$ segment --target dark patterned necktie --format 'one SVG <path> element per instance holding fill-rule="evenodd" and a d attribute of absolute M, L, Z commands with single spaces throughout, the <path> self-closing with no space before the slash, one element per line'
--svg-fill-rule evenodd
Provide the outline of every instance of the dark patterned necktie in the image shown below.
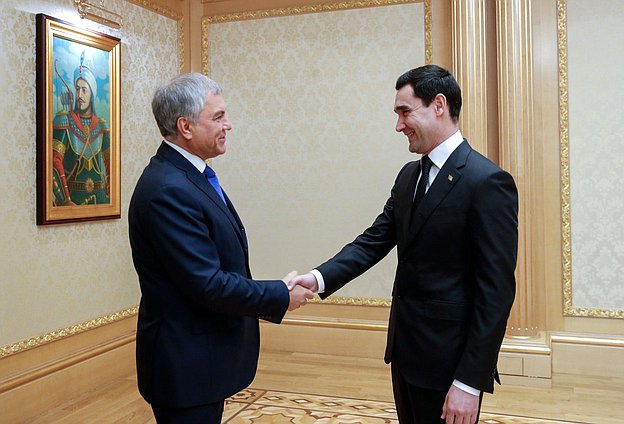
<path fill-rule="evenodd" d="M 432 163 L 433 162 L 425 154 L 421 159 L 421 166 L 422 170 L 420 180 L 419 180 L 413 204 L 413 210 L 415 210 L 425 194 L 427 186 L 429 182 L 429 175 Z"/>

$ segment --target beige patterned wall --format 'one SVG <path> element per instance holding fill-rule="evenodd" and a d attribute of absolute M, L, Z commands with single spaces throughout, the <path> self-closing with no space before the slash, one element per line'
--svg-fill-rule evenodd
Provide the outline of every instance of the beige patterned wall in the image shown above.
<path fill-rule="evenodd" d="M 177 22 L 121 0 L 107 1 L 107 7 L 124 16 L 124 26 L 120 32 L 80 20 L 69 0 L 43 0 L 37 1 L 3 0 L 0 9 L 0 111 L 3 147 L 0 157 L 0 188 L 3 195 L 0 204 L 0 255 L 2 267 L 0 274 L 0 346 L 137 305 L 139 296 L 138 283 L 131 261 L 127 230 L 127 209 L 132 190 L 141 171 L 159 144 L 160 137 L 149 108 L 152 92 L 158 82 L 177 73 L 179 63 Z M 119 37 L 122 41 L 122 116 L 121 135 L 122 219 L 90 223 L 38 227 L 35 223 L 35 16 L 38 12 Z"/>
<path fill-rule="evenodd" d="M 624 196 L 622 196 L 621 175 L 624 168 L 624 144 L 621 139 L 624 128 L 624 107 L 621 101 L 624 96 L 624 86 L 621 75 L 624 63 L 621 46 L 624 42 L 624 31 L 620 20 L 624 13 L 624 3 L 619 0 L 567 0 L 569 127 L 570 161 L 570 204 L 572 267 L 572 291 L 574 308 L 613 310 L 624 310 Z"/>
<path fill-rule="evenodd" d="M 405 137 L 395 132 L 396 117 L 393 112 L 396 78 L 405 71 L 425 63 L 424 6 L 418 3 L 211 24 L 209 28 L 209 75 L 222 84 L 234 128 L 228 139 L 228 153 L 213 161 L 222 184 L 234 202 L 246 226 L 251 246 L 252 271 L 255 277 L 280 277 L 292 269 L 303 272 L 325 260 L 367 227 L 381 211 L 400 168 L 415 156 L 409 154 Z M 344 297 L 389 298 L 396 264 L 396 253 L 392 252 L 383 262 L 338 293 Z"/>

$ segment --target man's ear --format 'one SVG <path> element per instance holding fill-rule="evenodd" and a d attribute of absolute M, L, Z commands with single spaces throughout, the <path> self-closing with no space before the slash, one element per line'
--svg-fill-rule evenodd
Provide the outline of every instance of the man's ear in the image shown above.
<path fill-rule="evenodd" d="M 178 134 L 189 141 L 192 137 L 192 134 L 191 129 L 192 123 L 188 118 L 184 117 L 179 117 L 176 122 L 177 126 Z"/>
<path fill-rule="evenodd" d="M 439 93 L 440 94 L 437 94 L 433 100 L 435 113 L 439 116 L 443 115 L 444 111 L 447 107 L 447 102 L 446 98 L 443 94 Z"/>

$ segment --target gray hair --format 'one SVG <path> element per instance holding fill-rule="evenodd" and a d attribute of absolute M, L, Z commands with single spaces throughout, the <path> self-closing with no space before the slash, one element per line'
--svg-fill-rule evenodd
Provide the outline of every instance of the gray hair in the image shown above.
<path fill-rule="evenodd" d="M 212 94 L 222 94 L 222 89 L 219 84 L 202 74 L 198 73 L 189 73 L 176 76 L 160 86 L 156 91 L 152 100 L 152 111 L 160 131 L 163 137 L 176 137 L 178 133 L 177 128 L 177 121 L 179 117 L 184 117 L 195 123 L 198 121 L 200 112 L 204 109 L 208 96 Z"/>

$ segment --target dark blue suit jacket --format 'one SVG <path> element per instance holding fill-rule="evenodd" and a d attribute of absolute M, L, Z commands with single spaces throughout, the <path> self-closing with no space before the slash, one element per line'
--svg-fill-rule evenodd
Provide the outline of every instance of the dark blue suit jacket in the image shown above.
<path fill-rule="evenodd" d="M 475 151 L 464 141 L 447 160 L 416 210 L 412 211 L 413 197 L 420 170 L 420 161 L 409 162 L 399 173 L 389 198 L 382 212 L 368 229 L 340 251 L 336 256 L 317 268 L 324 277 L 326 288 L 321 298 L 328 296 L 381 260 L 393 247 L 397 247 L 398 261 L 393 290 L 393 297 L 385 358 L 386 362 L 396 361 L 407 380 L 416 387 L 444 391 L 448 390 L 454 379 L 483 391 L 492 392 L 498 354 L 505 332 L 506 323 L 515 295 L 515 276 L 518 236 L 518 194 L 512 176 Z"/>
<path fill-rule="evenodd" d="M 139 391 L 149 403 L 179 408 L 200 405 L 222 400 L 248 386 L 254 378 L 259 351 L 259 317 L 279 323 L 286 312 L 289 302 L 288 288 L 281 280 L 257 281 L 251 279 L 247 242 L 243 226 L 228 196 L 226 206 L 206 178 L 190 162 L 163 142 L 137 183 L 129 208 L 129 229 L 133 260 L 139 279 L 142 295 L 139 309 L 136 354 Z"/>

